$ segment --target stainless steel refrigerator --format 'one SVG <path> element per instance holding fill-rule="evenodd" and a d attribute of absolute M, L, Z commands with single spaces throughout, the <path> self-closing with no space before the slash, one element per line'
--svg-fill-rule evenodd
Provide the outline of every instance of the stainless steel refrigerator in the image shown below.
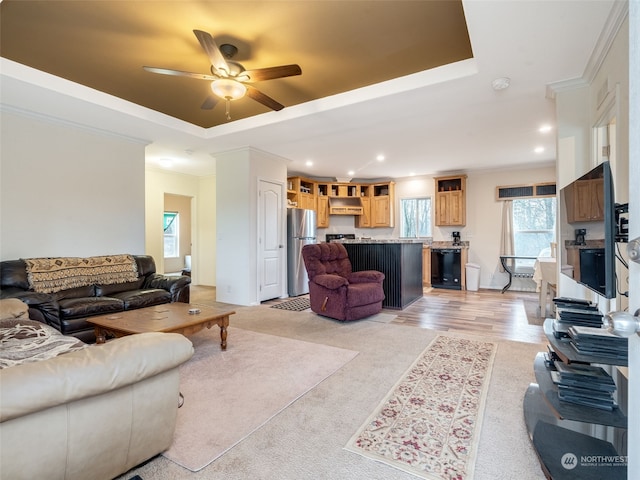
<path fill-rule="evenodd" d="M 289 296 L 297 296 L 305 294 L 309 292 L 308 285 L 308 278 L 302 255 L 302 247 L 307 244 L 316 243 L 316 212 L 312 210 L 293 208 L 287 209 L 287 248 L 288 290 Z"/>

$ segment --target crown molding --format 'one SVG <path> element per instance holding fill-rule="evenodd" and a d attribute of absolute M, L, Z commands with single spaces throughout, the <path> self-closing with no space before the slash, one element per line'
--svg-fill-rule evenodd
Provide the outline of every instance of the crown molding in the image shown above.
<path fill-rule="evenodd" d="M 628 0 L 615 0 L 611 10 L 588 62 L 582 77 L 587 83 L 591 84 L 609 52 L 617 34 L 625 20 L 627 19 L 629 11 Z"/>
<path fill-rule="evenodd" d="M 546 98 L 554 99 L 558 93 L 577 89 L 587 87 L 592 83 L 596 76 L 611 48 L 616 36 L 619 31 L 621 26 L 628 17 L 629 9 L 628 0 L 614 0 L 612 8 L 600 34 L 583 73 L 582 77 L 573 79 L 550 83 L 546 87 Z"/>
<path fill-rule="evenodd" d="M 0 104 L 0 112 L 7 113 L 32 119 L 45 123 L 63 126 L 79 130 L 106 137 L 111 137 L 120 139 L 131 143 L 148 145 L 152 142 L 146 139 L 125 135 L 108 130 L 94 127 L 84 124 L 67 120 L 54 116 L 32 111 L 27 109 L 17 107 L 5 104 Z"/>

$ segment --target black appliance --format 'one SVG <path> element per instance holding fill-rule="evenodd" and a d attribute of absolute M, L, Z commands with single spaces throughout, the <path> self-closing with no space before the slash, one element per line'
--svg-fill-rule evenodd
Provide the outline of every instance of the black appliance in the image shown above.
<path fill-rule="evenodd" d="M 454 231 L 453 233 L 452 231 L 453 245 L 456 246 L 460 246 L 461 244 L 461 236 L 459 231 Z"/>
<path fill-rule="evenodd" d="M 435 288 L 441 288 L 461 290 L 461 253 L 460 249 L 431 249 L 431 285 Z"/>
<path fill-rule="evenodd" d="M 326 242 L 328 243 L 334 240 L 351 239 L 355 239 L 355 234 L 326 234 Z"/>
<path fill-rule="evenodd" d="M 606 269 L 605 260 L 605 248 L 586 248 L 580 250 L 580 282 L 605 296 L 606 290 L 606 278 L 605 273 Z"/>
<path fill-rule="evenodd" d="M 585 236 L 586 238 L 586 229 L 575 229 L 575 245 L 586 245 Z"/>

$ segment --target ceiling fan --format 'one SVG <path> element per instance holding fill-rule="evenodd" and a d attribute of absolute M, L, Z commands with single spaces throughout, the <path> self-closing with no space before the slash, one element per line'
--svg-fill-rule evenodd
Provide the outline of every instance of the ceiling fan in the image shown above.
<path fill-rule="evenodd" d="M 182 76 L 210 81 L 212 92 L 218 97 L 226 100 L 226 117 L 230 121 L 230 101 L 242 98 L 245 94 L 254 100 L 276 111 L 282 110 L 285 106 L 248 84 L 255 82 L 299 75 L 302 73 L 300 66 L 295 64 L 247 70 L 240 64 L 230 60 L 238 50 L 235 46 L 228 44 L 223 44 L 219 48 L 214 39 L 209 33 L 199 30 L 193 31 L 203 49 L 208 56 L 211 63 L 211 74 L 202 74 L 170 69 L 143 66 L 144 70 L 154 73 L 166 75 Z M 218 98 L 209 96 L 200 107 L 206 109 L 211 109 L 216 105 Z"/>

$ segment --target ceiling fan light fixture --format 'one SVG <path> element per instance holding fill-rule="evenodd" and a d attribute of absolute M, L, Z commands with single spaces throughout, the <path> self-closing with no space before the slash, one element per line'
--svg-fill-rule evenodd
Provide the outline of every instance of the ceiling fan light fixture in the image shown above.
<path fill-rule="evenodd" d="M 231 100 L 236 100 L 242 98 L 246 92 L 246 86 L 239 82 L 231 79 L 224 78 L 215 80 L 211 84 L 211 88 L 214 94 L 224 99 Z"/>

